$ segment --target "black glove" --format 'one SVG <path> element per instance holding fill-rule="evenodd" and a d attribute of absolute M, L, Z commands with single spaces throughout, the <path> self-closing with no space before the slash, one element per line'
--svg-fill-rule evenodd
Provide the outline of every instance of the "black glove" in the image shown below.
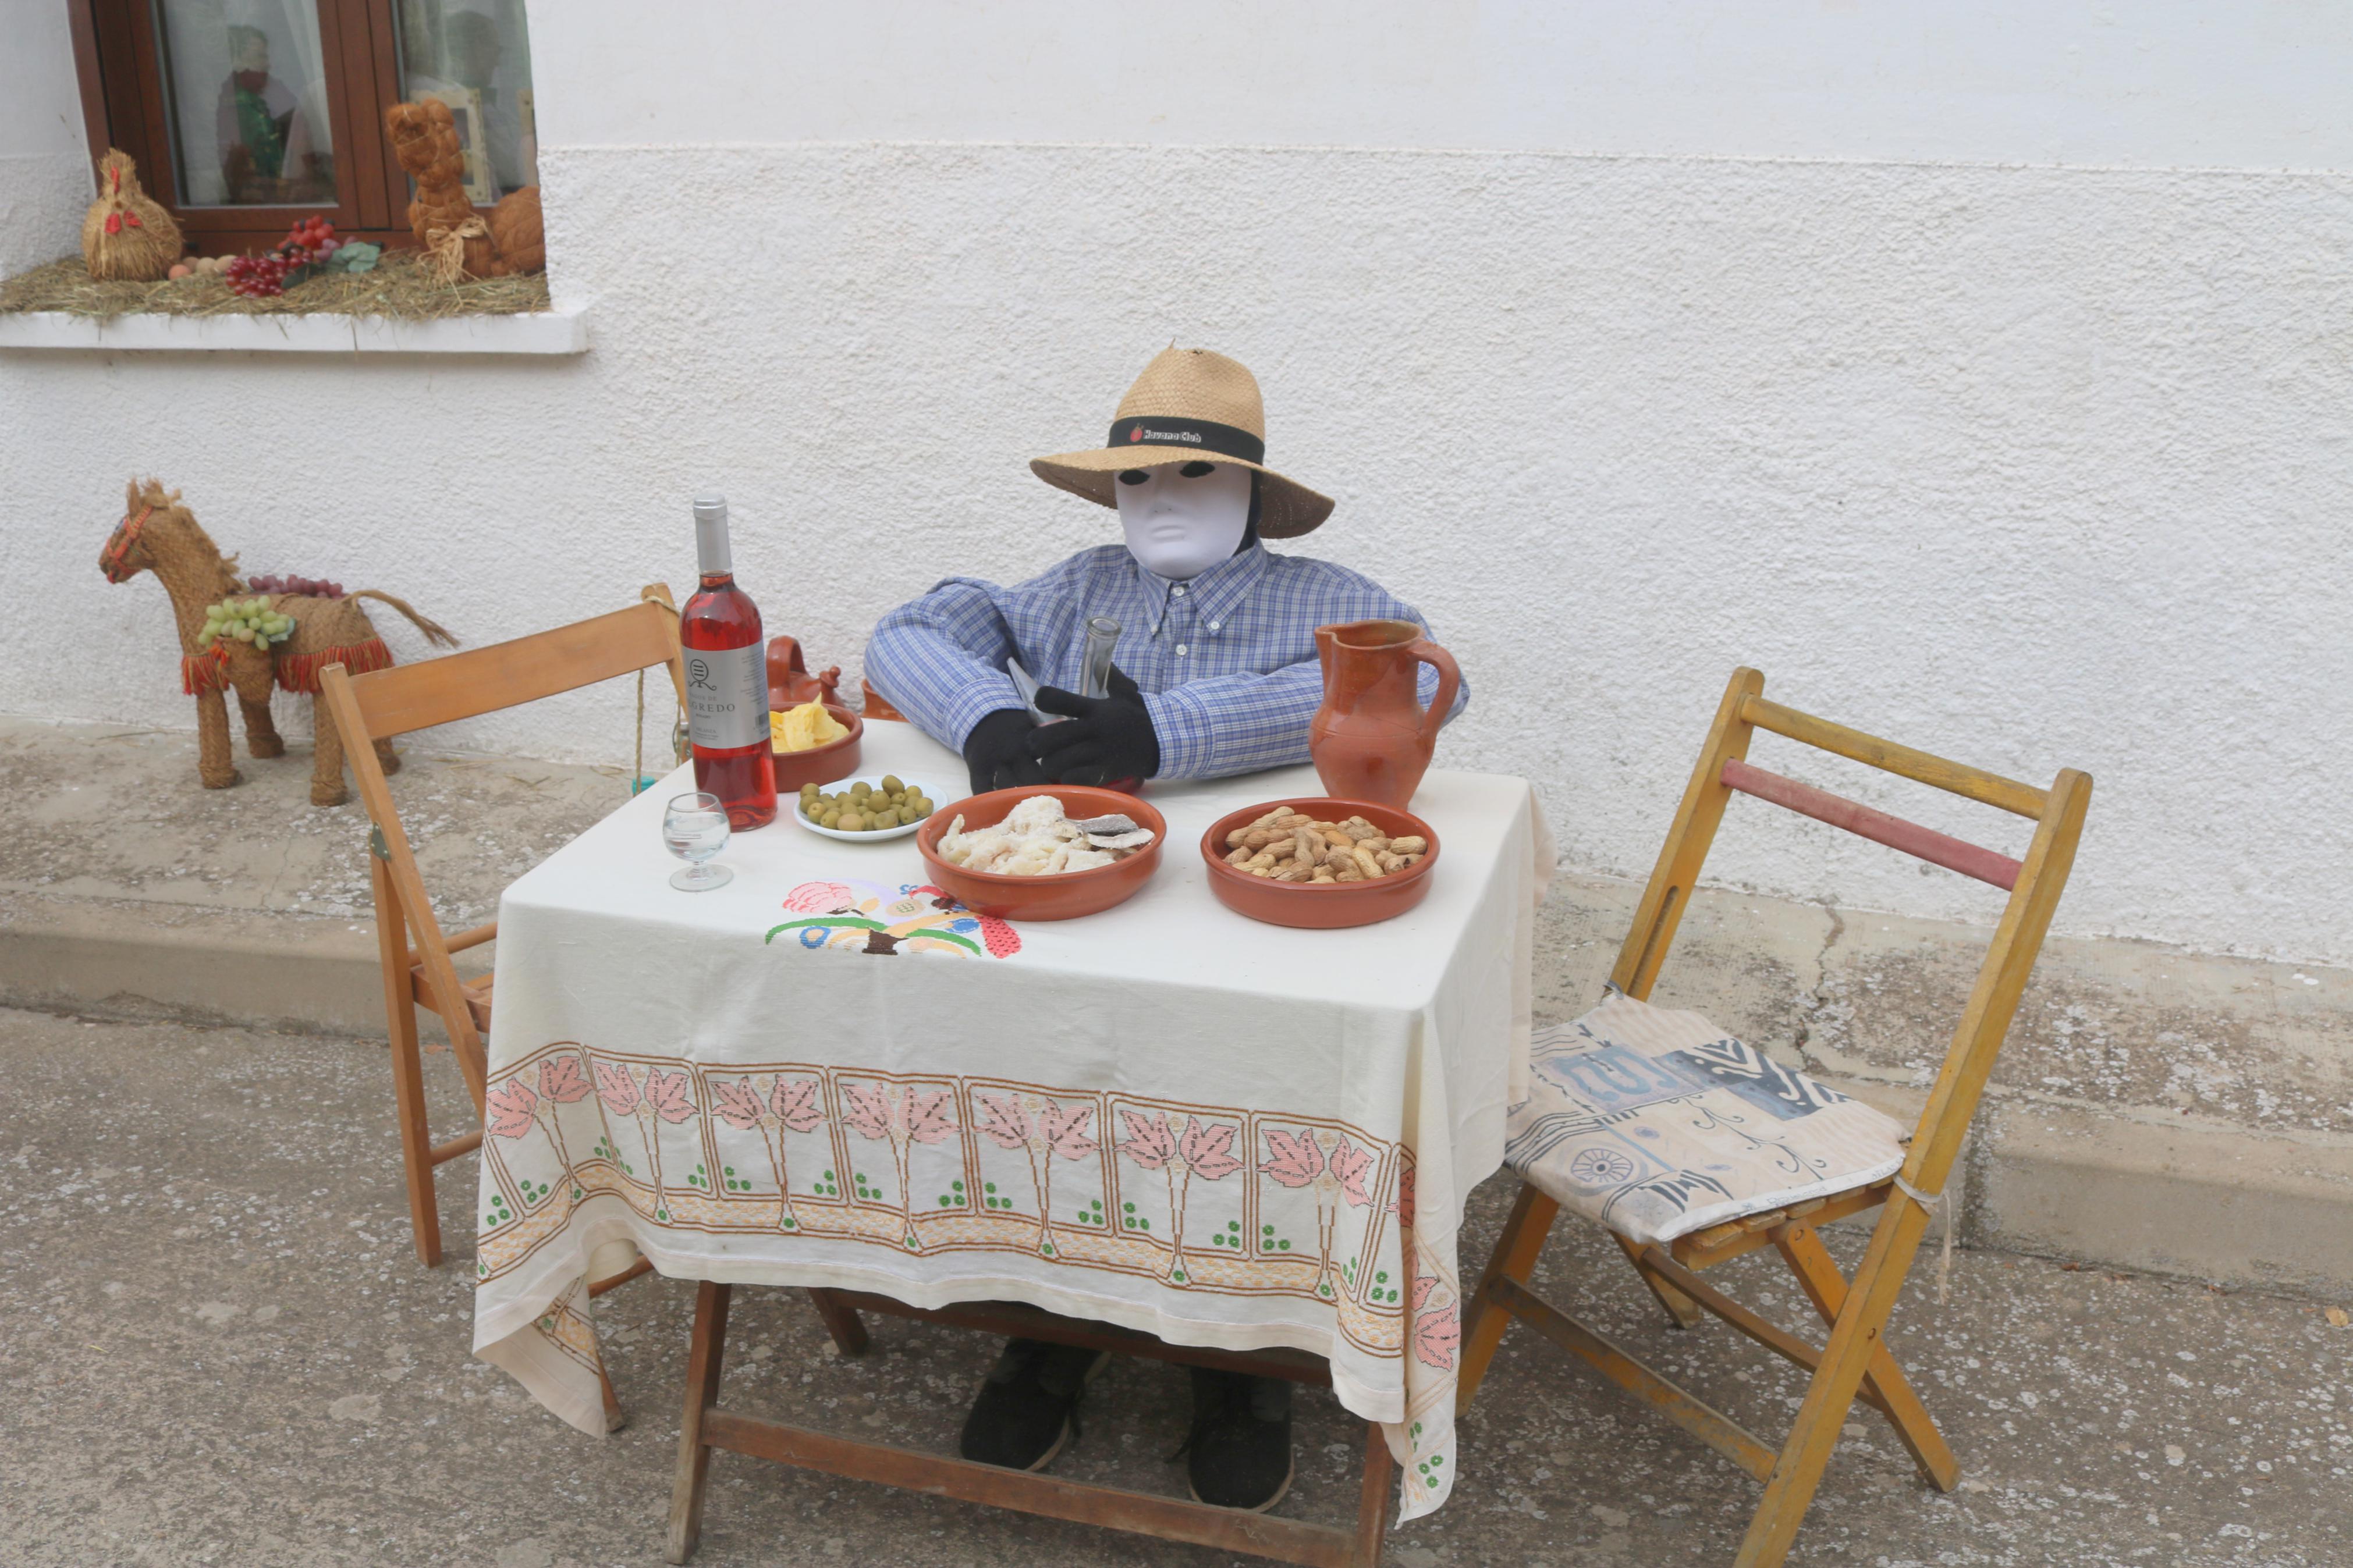
<path fill-rule="evenodd" d="M 971 788 L 976 795 L 997 789 L 1043 784 L 1051 781 L 1029 750 L 1027 742 L 1035 726 L 1027 710 L 1008 709 L 990 712 L 970 730 L 962 752 L 968 767 Z"/>
<path fill-rule="evenodd" d="M 1150 778 L 1160 766 L 1160 748 L 1143 697 L 1133 679 L 1113 666 L 1108 679 L 1109 696 L 1098 699 L 1085 698 L 1058 688 L 1040 688 L 1034 700 L 1040 710 L 1070 716 L 1063 721 L 1039 726 L 1026 738 L 1029 751 L 1056 783 L 1099 786 L 1114 780 Z"/>

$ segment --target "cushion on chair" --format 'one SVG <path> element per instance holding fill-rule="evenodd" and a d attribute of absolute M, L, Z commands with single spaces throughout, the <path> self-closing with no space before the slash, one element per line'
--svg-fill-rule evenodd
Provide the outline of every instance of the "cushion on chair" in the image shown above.
<path fill-rule="evenodd" d="M 1882 1112 L 1766 1058 L 1694 1012 L 1661 1009 L 1614 992 L 1580 1019 L 1538 1030 L 1532 1042 L 1531 1096 L 1509 1114 L 1505 1162 L 1557 1203 L 1639 1243 L 1663 1243 L 1699 1229 L 1881 1180 L 1901 1169 L 1908 1131 Z"/>

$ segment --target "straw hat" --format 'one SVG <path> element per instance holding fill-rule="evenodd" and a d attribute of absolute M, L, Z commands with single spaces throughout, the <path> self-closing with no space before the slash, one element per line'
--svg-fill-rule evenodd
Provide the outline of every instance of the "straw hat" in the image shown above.
<path fill-rule="evenodd" d="M 1126 469 L 1171 462 L 1205 461 L 1249 468 L 1261 474 L 1259 532 L 1265 538 L 1287 538 L 1306 534 L 1325 521 L 1335 501 L 1265 467 L 1264 421 L 1261 397 L 1254 376 L 1239 362 L 1208 351 L 1171 347 L 1155 358 L 1121 400 L 1106 447 L 1033 459 L 1029 467 L 1044 481 L 1106 507 L 1115 507 L 1116 474 Z"/>

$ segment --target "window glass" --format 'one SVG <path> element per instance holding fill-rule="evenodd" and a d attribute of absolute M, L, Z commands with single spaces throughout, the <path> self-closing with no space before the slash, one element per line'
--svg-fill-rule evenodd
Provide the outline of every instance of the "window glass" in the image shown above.
<path fill-rule="evenodd" d="M 271 205 L 332 205 L 337 202 L 336 175 L 316 0 L 156 0 L 157 30 L 182 205 L 192 206 Z"/>
<path fill-rule="evenodd" d="M 437 98 L 450 107 L 464 156 L 468 195 L 476 205 L 490 205 L 512 191 L 537 183 L 535 124 L 525 16 L 522 0 L 396 0 L 403 97 L 407 102 Z"/>

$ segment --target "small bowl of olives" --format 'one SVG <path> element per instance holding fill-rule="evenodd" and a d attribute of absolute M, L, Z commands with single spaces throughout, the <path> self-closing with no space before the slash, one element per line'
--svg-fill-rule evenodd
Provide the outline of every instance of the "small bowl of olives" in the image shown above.
<path fill-rule="evenodd" d="M 812 784 L 801 786 L 794 816 L 802 827 L 827 837 L 851 842 L 872 842 L 898 838 L 915 833 L 936 806 L 928 790 L 923 785 L 889 773 L 878 778 L 851 778 L 823 788 Z"/>

